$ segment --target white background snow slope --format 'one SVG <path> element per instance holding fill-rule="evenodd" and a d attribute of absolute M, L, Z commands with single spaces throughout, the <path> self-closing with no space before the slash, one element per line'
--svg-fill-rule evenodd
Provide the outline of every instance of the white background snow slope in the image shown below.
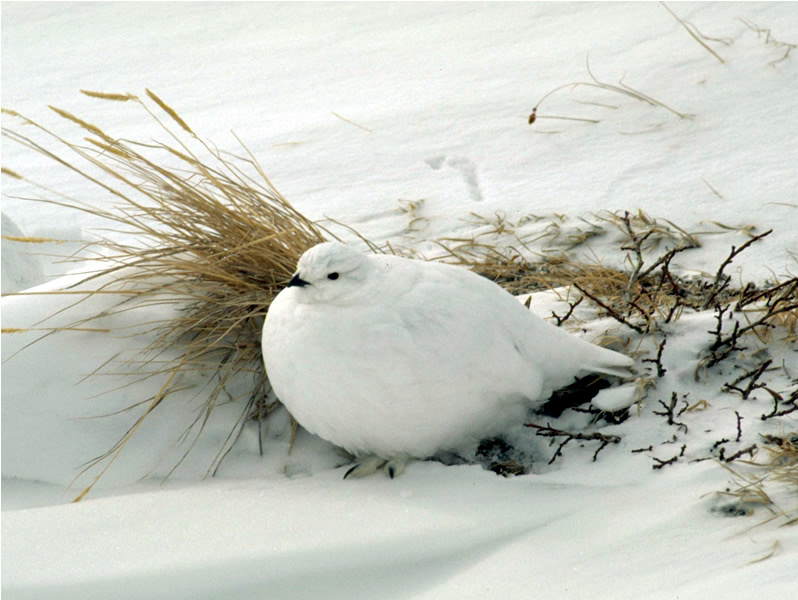
<path fill-rule="evenodd" d="M 748 239 L 738 228 L 775 231 L 732 263 L 749 280 L 794 276 L 798 234 L 798 102 L 798 56 L 776 42 L 798 43 L 798 6 L 793 3 L 674 4 L 669 6 L 711 38 L 723 64 L 706 51 L 657 3 L 537 4 L 9 3 L 2 3 L 2 104 L 76 140 L 81 133 L 48 110 L 48 103 L 88 118 L 120 138 L 147 139 L 151 124 L 141 109 L 82 96 L 79 89 L 142 94 L 148 87 L 176 109 L 198 134 L 224 149 L 238 151 L 233 129 L 255 154 L 279 190 L 307 217 L 340 219 L 377 242 L 389 241 L 436 255 L 429 238 L 479 234 L 498 211 L 526 241 L 538 237 L 556 217 L 563 228 L 584 227 L 602 210 L 643 210 L 701 235 L 702 248 L 678 255 L 680 273 L 713 272 L 732 246 Z M 114 355 L 132 352 L 125 328 L 162 315 L 135 314 L 103 323 L 114 333 L 62 332 L 14 354 L 37 334 L 2 335 L 2 581 L 4 598 L 664 598 L 780 598 L 798 588 L 796 526 L 784 527 L 764 509 L 732 519 L 714 493 L 727 488 L 732 475 L 712 460 L 689 464 L 721 436 L 734 436 L 738 410 L 749 435 L 786 432 L 758 416 L 771 409 L 767 396 L 745 401 L 720 392 L 721 374 L 693 381 L 697 357 L 713 324 L 712 314 L 691 315 L 675 324 L 665 359 L 668 373 L 650 404 L 676 389 L 719 409 L 684 414 L 690 429 L 686 459 L 654 471 L 651 458 L 672 456 L 667 446 L 631 454 L 673 433 L 650 409 L 611 430 L 623 438 L 591 461 L 594 447 L 570 445 L 551 467 L 545 466 L 553 450 L 536 437 L 529 443 L 539 465 L 532 474 L 506 480 L 478 467 L 414 463 L 401 478 L 342 481 L 341 459 L 331 446 L 302 432 L 288 455 L 289 419 L 283 411 L 270 421 L 265 455 L 259 456 L 256 429 L 247 427 L 215 478 L 202 478 L 241 408 L 221 405 L 189 457 L 164 485 L 160 481 L 186 449 L 175 442 L 193 415 L 194 389 L 145 424 L 86 501 L 67 503 L 91 477 L 66 490 L 85 462 L 109 449 L 131 424 L 130 413 L 97 419 L 154 394 L 157 380 L 120 388 L 127 381 L 87 376 Z M 25 183 L 4 176 L 2 212 L 27 235 L 80 242 L 101 224 L 76 211 L 16 199 L 34 194 Z M 98 190 L 37 155 L 3 140 L 2 166 L 90 203 L 109 202 Z M 3 278 L 60 289 L 70 282 L 48 254 L 74 245 L 51 246 L 32 260 L 11 260 L 3 242 Z M 595 119 L 600 123 L 543 119 L 529 127 L 526 116 L 546 93 L 563 84 L 588 81 L 587 56 L 594 76 L 608 83 L 624 82 L 692 119 L 623 95 L 586 86 L 558 91 L 544 101 L 537 114 Z M 2 327 L 28 327 L 72 303 L 61 296 L 5 296 L 2 305 Z M 575 255 L 619 262 L 620 238 L 606 234 L 577 249 Z M 94 298 L 45 323 L 49 327 L 101 311 L 111 299 Z M 785 374 L 777 385 L 794 385 L 795 351 L 789 347 L 772 350 Z M 550 294 L 535 297 L 531 308 L 544 316 L 562 308 Z M 584 323 L 592 340 L 613 323 Z M 784 509 L 795 507 L 795 494 L 780 490 Z M 419 202 L 413 223 L 401 206 Z M 772 32 L 754 32 L 741 19 Z M 5 114 L 3 126 L 22 127 Z M 529 245 L 542 251 L 550 237 Z"/>

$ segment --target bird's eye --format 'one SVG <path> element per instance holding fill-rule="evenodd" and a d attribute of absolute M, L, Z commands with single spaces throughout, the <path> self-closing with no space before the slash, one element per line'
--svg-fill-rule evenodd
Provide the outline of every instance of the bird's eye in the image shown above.
<path fill-rule="evenodd" d="M 339 273 L 337 272 L 332 272 L 327 275 L 327 278 L 330 280 L 335 280 L 339 278 Z"/>

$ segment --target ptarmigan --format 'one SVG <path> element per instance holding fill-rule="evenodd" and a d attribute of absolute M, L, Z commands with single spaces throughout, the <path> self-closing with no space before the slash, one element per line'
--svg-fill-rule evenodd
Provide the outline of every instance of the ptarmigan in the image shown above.
<path fill-rule="evenodd" d="M 299 260 L 296 273 L 270 306 L 263 330 L 263 354 L 268 376 L 276 395 L 304 428 L 358 456 L 360 462 L 346 475 L 366 475 L 383 466 L 391 477 L 401 472 L 409 460 L 430 457 L 443 450 L 457 450 L 501 432 L 503 428 L 522 419 L 529 408 L 543 404 L 554 390 L 570 385 L 578 375 L 596 372 L 625 376 L 633 362 L 629 357 L 590 343 L 540 319 L 498 285 L 462 267 L 384 255 L 367 255 L 338 242 L 326 242 L 309 249 Z"/>

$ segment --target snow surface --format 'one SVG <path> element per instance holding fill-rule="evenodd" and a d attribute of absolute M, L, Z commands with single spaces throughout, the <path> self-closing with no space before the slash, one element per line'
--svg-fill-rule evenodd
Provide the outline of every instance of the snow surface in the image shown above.
<path fill-rule="evenodd" d="M 10 238 L 25 238 L 24 234 L 9 217 L 2 213 L 2 293 L 12 293 L 33 287 L 44 280 L 44 274 L 41 262 L 37 257 L 29 252 L 29 244 Z"/>
<path fill-rule="evenodd" d="M 751 280 L 794 275 L 798 235 L 796 61 L 772 40 L 798 43 L 798 11 L 793 3 L 671 5 L 707 35 L 732 41 L 712 46 L 727 61 L 721 64 L 694 41 L 660 4 L 432 4 L 2 3 L 2 103 L 74 139 L 76 132 L 47 109 L 48 103 L 88 117 L 120 137 L 146 139 L 151 125 L 136 107 L 88 99 L 78 89 L 141 93 L 147 86 L 174 107 L 202 137 L 235 151 L 234 129 L 259 159 L 279 190 L 310 218 L 334 217 L 378 242 L 388 240 L 436 255 L 428 239 L 482 234 L 498 211 L 524 240 L 539 238 L 555 219 L 563 229 L 582 227 L 601 210 L 642 210 L 701 235 L 702 248 L 678 255 L 681 272 L 713 272 L 732 246 L 749 239 L 733 226 L 775 231 L 732 263 Z M 537 458 L 533 474 L 506 480 L 477 467 L 414 463 L 399 480 L 341 481 L 343 460 L 330 445 L 301 431 L 289 455 L 290 421 L 284 411 L 270 418 L 263 457 L 254 425 L 247 427 L 213 479 L 203 477 L 241 411 L 235 404 L 221 405 L 193 450 L 166 484 L 161 481 L 187 449 L 177 443 L 206 380 L 201 378 L 144 424 L 86 501 L 67 503 L 97 472 L 78 477 L 83 464 L 112 447 L 131 424 L 130 411 L 98 419 L 153 395 L 163 381 L 89 375 L 112 358 L 116 364 L 135 355 L 129 335 L 168 313 L 153 307 L 92 322 L 110 332 L 65 331 L 23 349 L 44 331 L 2 336 L 2 569 L 4 598 L 410 598 L 740 598 L 781 596 L 797 588 L 798 533 L 762 508 L 747 517 L 729 517 L 737 507 L 721 495 L 734 476 L 712 461 L 687 462 L 708 455 L 714 440 L 736 435 L 736 409 L 744 419 L 746 438 L 728 447 L 731 454 L 763 433 L 786 433 L 759 416 L 771 409 L 766 395 L 743 401 L 719 390 L 730 374 L 721 370 L 695 383 L 696 357 L 714 324 L 712 314 L 687 315 L 674 324 L 663 360 L 668 372 L 642 413 L 607 431 L 623 438 L 591 460 L 596 444 L 569 445 L 553 465 L 545 465 L 555 449 L 522 427 L 509 434 Z M 102 224 L 74 211 L 15 198 L 34 195 L 22 181 L 3 177 L 3 212 L 28 235 L 79 242 Z M 64 325 L 109 308 L 114 299 L 99 297 L 78 305 L 66 296 L 4 296 L 3 328 Z M 88 202 L 108 202 L 84 181 L 4 140 L 2 166 Z M 550 95 L 537 113 L 599 119 L 600 124 L 542 119 L 529 127 L 526 116 L 545 93 L 564 83 L 588 81 L 584 57 L 601 81 L 625 83 L 692 117 L 688 120 L 625 96 L 584 86 Z M 716 408 L 684 413 L 686 456 L 669 468 L 650 468 L 680 451 L 665 442 L 677 431 L 651 412 L 673 389 Z M 574 252 L 618 261 L 620 237 L 608 231 Z M 774 347 L 774 363 L 785 367 L 772 383 L 782 393 L 794 384 L 795 351 Z M 583 335 L 595 340 L 614 326 L 579 310 Z M 555 294 L 535 294 L 531 308 L 544 317 L 564 307 Z M 595 399 L 604 408 L 629 404 L 628 390 L 613 388 Z M 66 266 L 40 255 L 45 280 L 64 273 Z M 773 498 L 789 511 L 796 496 L 779 487 Z M 61 289 L 77 279 L 48 280 L 37 291 Z M 749 29 L 738 17 L 773 31 L 770 38 Z M 543 237 L 529 248 L 543 251 L 551 238 Z"/>

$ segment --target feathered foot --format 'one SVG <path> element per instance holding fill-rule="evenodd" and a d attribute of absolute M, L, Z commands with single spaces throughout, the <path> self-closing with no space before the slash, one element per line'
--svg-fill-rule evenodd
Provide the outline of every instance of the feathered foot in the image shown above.
<path fill-rule="evenodd" d="M 386 475 L 392 479 L 396 478 L 404 472 L 411 459 L 404 457 L 395 457 L 387 460 L 377 456 L 369 456 L 358 460 L 344 475 L 344 479 L 351 478 L 361 478 L 369 476 L 375 473 L 382 468 Z"/>

